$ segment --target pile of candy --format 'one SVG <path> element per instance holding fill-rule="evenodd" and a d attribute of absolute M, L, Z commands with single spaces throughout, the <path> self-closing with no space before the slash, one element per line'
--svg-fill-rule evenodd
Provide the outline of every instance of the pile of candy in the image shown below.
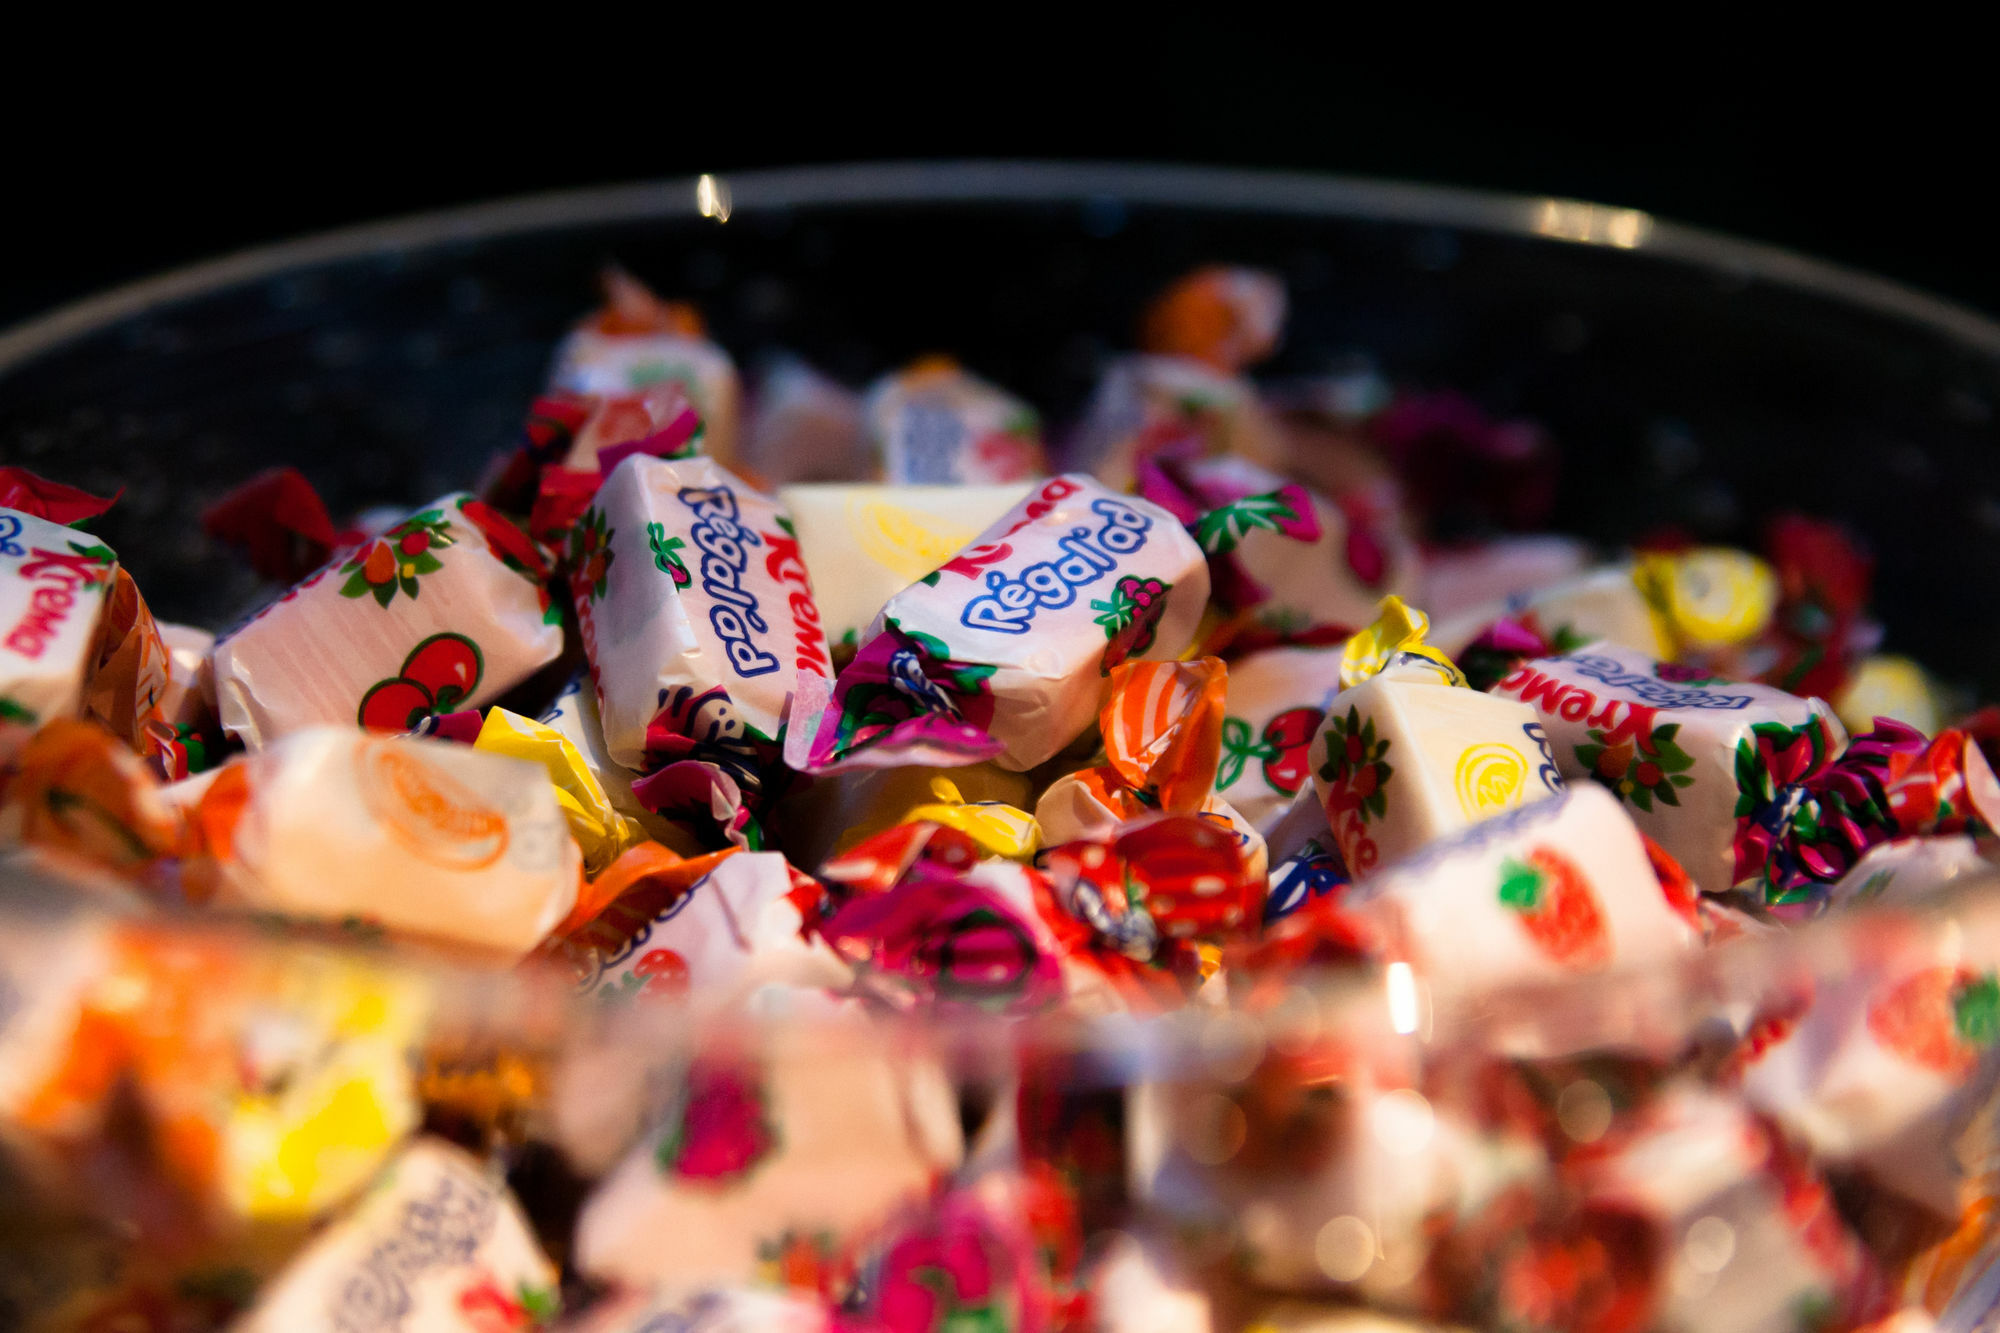
<path fill-rule="evenodd" d="M 696 314 L 620 276 L 559 351 L 550 389 L 474 489 L 343 529 L 298 472 L 276 469 L 229 492 L 201 520 L 283 592 L 220 633 L 160 622 L 88 522 L 113 503 L 10 467 L 0 480 L 0 1326 L 118 1330 L 1044 1330 L 1375 1329 L 1921 1329 L 1983 1283 L 2000 1234 L 2000 917 L 1979 884 L 2000 825 L 2000 711 L 1969 714 L 1914 662 L 1878 653 L 1865 551 L 1830 524 L 1783 517 L 1760 555 L 1657 534 L 1613 558 L 1545 532 L 1558 455 L 1536 427 L 1360 374 L 1269 384 L 1247 376 L 1281 338 L 1286 294 L 1269 275 L 1217 267 L 1175 282 L 1059 442 L 1024 402 L 937 356 L 854 392 L 795 360 L 767 366 L 749 393 Z"/>

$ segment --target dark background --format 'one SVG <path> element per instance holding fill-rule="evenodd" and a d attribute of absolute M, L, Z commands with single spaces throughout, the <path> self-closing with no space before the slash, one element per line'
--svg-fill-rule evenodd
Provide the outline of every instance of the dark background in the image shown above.
<path fill-rule="evenodd" d="M 1741 52 L 1733 31 L 1636 36 L 1595 51 L 1570 53 L 1576 33 L 1549 33 L 1537 56 L 1466 33 L 1471 51 L 1447 57 L 1432 49 L 1441 33 L 1361 34 L 1336 21 L 1305 29 L 1232 8 L 1195 17 L 1161 15 L 1087 47 L 1044 17 L 951 37 L 916 26 L 869 34 L 841 24 L 813 30 L 773 15 L 763 30 L 714 31 L 673 22 L 657 32 L 586 31 L 547 15 L 494 50 L 413 44 L 393 32 L 327 53 L 325 33 L 226 63 L 181 50 L 107 60 L 96 48 L 15 47 L 18 66 L 0 88 L 12 188 L 0 193 L 0 225 L 11 255 L 0 283 L 0 325 L 109 284 L 240 247 L 357 221 L 514 193 L 639 178 L 857 158 L 999 156 L 1144 159 L 1329 170 L 1596 199 L 1798 247 L 2000 312 L 2000 267 L 1991 262 L 1994 116 L 1987 63 L 1941 33 L 1905 53 L 1885 38 L 1836 62 L 1789 47 Z"/>

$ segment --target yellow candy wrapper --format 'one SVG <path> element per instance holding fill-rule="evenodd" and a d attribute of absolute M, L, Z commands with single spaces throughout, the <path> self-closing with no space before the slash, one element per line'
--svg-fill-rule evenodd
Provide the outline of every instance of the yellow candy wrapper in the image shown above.
<path fill-rule="evenodd" d="M 936 801 L 911 808 L 901 823 L 927 821 L 945 825 L 965 833 L 988 854 L 1020 861 L 1030 861 L 1043 844 L 1037 819 L 1023 810 L 999 801 L 965 801 L 951 779 L 933 775 L 930 785 Z"/>
<path fill-rule="evenodd" d="M 615 809 L 606 791 L 574 744 L 553 728 L 497 706 L 489 710 L 474 745 L 474 749 L 542 764 L 554 786 L 557 802 L 581 850 L 585 875 L 594 877 L 647 835 L 638 824 Z"/>
<path fill-rule="evenodd" d="M 1379 674 L 1392 665 L 1436 673 L 1445 684 L 1469 688 L 1468 682 L 1448 656 L 1424 642 L 1431 624 L 1425 613 L 1404 603 L 1401 598 L 1391 595 L 1381 600 L 1376 621 L 1347 640 L 1340 669 L 1340 688 L 1349 689 Z"/>
<path fill-rule="evenodd" d="M 1936 683 L 1919 663 L 1907 657 L 1879 653 L 1863 660 L 1833 703 L 1840 720 L 1852 734 L 1862 734 L 1874 729 L 1876 717 L 1887 717 L 1906 724 L 1930 736 L 1942 728 L 1949 713 Z"/>
<path fill-rule="evenodd" d="M 1660 620 L 1663 634 L 1681 653 L 1721 648 L 1749 641 L 1768 624 L 1777 604 L 1778 586 L 1775 574 L 1766 562 L 1746 552 L 1729 548 L 1707 547 L 1680 552 L 1640 554 L 1632 568 L 1633 582 Z"/>

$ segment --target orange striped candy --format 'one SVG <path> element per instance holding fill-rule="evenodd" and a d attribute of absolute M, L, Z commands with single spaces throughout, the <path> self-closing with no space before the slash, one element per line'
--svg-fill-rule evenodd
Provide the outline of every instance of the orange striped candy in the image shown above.
<path fill-rule="evenodd" d="M 1171 813 L 1193 813 L 1212 792 L 1220 755 L 1222 726 L 1226 708 L 1226 668 L 1218 658 L 1208 657 L 1186 662 L 1127 662 L 1112 670 L 1108 698 L 1099 716 L 1108 765 L 1148 804 Z"/>

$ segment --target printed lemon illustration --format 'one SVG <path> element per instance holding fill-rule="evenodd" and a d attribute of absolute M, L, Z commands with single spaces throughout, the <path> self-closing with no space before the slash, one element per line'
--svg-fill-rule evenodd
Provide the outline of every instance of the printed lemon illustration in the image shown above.
<path fill-rule="evenodd" d="M 1686 553 L 1642 556 L 1634 575 L 1640 589 L 1656 612 L 1665 617 L 1678 639 L 1695 646 L 1721 646 L 1744 641 L 1762 629 L 1774 611 L 1778 590 L 1775 574 L 1765 562 L 1743 552 L 1720 548 L 1699 548 Z"/>
<path fill-rule="evenodd" d="M 361 789 L 368 811 L 412 853 L 432 864 L 449 870 L 476 870 L 492 864 L 507 850 L 510 829 L 505 814 L 489 805 L 480 793 L 395 742 L 364 746 L 357 759 Z"/>
<path fill-rule="evenodd" d="M 1462 809 L 1468 818 L 1478 820 L 1516 804 L 1522 792 L 1528 766 L 1525 757 L 1513 747 L 1498 742 L 1471 746 L 1461 754 L 1455 769 L 1455 790 Z"/>
<path fill-rule="evenodd" d="M 917 514 L 886 502 L 854 500 L 848 506 L 848 520 L 862 550 L 873 561 L 913 582 L 926 575 L 957 553 L 977 535 L 977 531 L 941 518 Z"/>

